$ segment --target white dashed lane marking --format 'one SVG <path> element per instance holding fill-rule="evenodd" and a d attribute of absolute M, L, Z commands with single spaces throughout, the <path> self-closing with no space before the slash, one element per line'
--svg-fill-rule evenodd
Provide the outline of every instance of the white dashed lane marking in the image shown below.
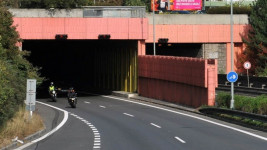
<path fill-rule="evenodd" d="M 180 138 L 176 136 L 175 139 L 176 139 L 182 143 L 187 143 L 185 141 Z"/>
<path fill-rule="evenodd" d="M 162 127 L 153 123 L 150 123 L 151 125 L 157 127 L 157 128 L 161 128 Z"/>
<path fill-rule="evenodd" d="M 107 108 L 105 106 L 99 105 L 99 107 L 103 108 Z"/>
<path fill-rule="evenodd" d="M 84 103 L 89 104 L 91 103 L 87 101 L 83 101 L 85 102 Z"/>
<path fill-rule="evenodd" d="M 79 117 L 79 116 L 72 113 L 69 114 L 75 117 L 80 120 L 86 124 L 90 127 L 94 134 L 94 144 L 93 149 L 96 150 L 101 148 L 101 140 L 100 135 L 96 127 L 93 125 L 88 121 L 83 118 Z"/>
<path fill-rule="evenodd" d="M 133 117 L 135 116 L 127 113 L 122 113 L 125 115 L 132 117 Z"/>

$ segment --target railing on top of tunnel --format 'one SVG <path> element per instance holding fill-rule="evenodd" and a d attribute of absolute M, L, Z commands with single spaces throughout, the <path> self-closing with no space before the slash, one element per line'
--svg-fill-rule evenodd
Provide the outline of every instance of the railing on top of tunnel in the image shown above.
<path fill-rule="evenodd" d="M 83 7 L 83 17 L 88 18 L 92 17 L 95 18 L 110 18 L 108 17 L 117 18 L 144 18 L 146 14 L 146 11 L 145 6 L 104 6 L 106 7 L 100 6 L 87 6 Z"/>

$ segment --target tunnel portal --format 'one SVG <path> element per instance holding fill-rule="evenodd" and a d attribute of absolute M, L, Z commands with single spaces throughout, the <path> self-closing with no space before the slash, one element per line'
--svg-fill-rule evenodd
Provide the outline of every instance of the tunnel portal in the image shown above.
<path fill-rule="evenodd" d="M 59 87 L 66 88 L 72 86 L 77 89 L 82 90 L 115 90 L 131 92 L 137 92 L 137 40 L 24 40 L 22 49 L 31 52 L 31 55 L 27 58 L 33 65 L 41 68 L 40 72 L 42 76 L 46 77 L 48 82 L 52 81 Z"/>

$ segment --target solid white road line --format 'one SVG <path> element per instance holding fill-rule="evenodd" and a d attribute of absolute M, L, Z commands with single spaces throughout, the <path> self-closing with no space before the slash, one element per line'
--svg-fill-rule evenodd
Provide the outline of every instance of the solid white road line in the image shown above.
<path fill-rule="evenodd" d="M 37 101 L 36 102 L 50 107 L 64 112 L 64 117 L 61 123 L 55 128 L 43 136 L 26 144 L 16 149 L 17 150 L 21 150 L 29 146 L 42 140 L 46 138 L 51 135 L 58 130 L 65 124 L 68 119 L 68 112 L 64 110 L 54 106 L 41 102 Z"/>
<path fill-rule="evenodd" d="M 178 114 L 189 117 L 200 120 L 213 124 L 223 127 L 239 132 L 245 134 L 255 137 L 259 139 L 261 139 L 265 141 L 267 141 L 267 137 L 264 137 L 247 131 L 243 130 L 233 127 L 219 123 L 210 120 L 195 116 L 184 113 L 179 112 L 172 110 L 168 109 L 155 106 L 151 105 L 138 102 L 128 100 L 124 99 L 111 96 L 107 96 L 101 95 L 99 96 L 104 97 L 118 100 L 127 102 L 141 105 L 150 107 L 166 111 Z"/>
<path fill-rule="evenodd" d="M 157 128 L 161 128 L 162 127 L 153 123 L 150 123 L 151 125 L 157 127 Z"/>
<path fill-rule="evenodd" d="M 135 116 L 127 113 L 122 113 L 125 115 L 132 117 L 133 117 Z"/>
<path fill-rule="evenodd" d="M 99 107 L 103 108 L 107 108 L 105 106 L 99 105 Z"/>
<path fill-rule="evenodd" d="M 182 143 L 187 143 L 185 141 L 180 138 L 176 136 L 175 139 L 176 139 Z"/>

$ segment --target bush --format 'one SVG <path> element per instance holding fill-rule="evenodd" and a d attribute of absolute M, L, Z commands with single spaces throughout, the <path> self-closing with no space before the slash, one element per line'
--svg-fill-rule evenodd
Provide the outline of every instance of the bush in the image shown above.
<path fill-rule="evenodd" d="M 246 112 L 252 113 L 256 113 L 258 112 L 257 101 L 256 99 L 252 97 L 248 97 L 237 95 L 234 96 L 235 104 L 235 108 L 236 110 L 240 110 Z"/>
<path fill-rule="evenodd" d="M 220 92 L 216 97 L 216 101 L 217 107 L 229 108 L 230 106 L 231 95 L 225 92 Z"/>
<path fill-rule="evenodd" d="M 256 99 L 258 102 L 258 113 L 262 115 L 267 115 L 267 95 L 262 95 L 256 98 Z"/>
<path fill-rule="evenodd" d="M 230 6 L 220 6 L 218 7 L 213 7 L 208 9 L 207 14 L 230 14 L 231 12 Z M 251 11 L 251 7 L 249 6 L 233 6 L 233 14 L 246 14 L 250 15 Z"/>
<path fill-rule="evenodd" d="M 253 97 L 242 96 L 238 95 L 234 95 L 235 104 L 234 105 L 235 109 L 238 110 L 250 113 L 255 113 L 263 115 L 267 115 L 267 95 L 262 95 L 255 98 Z M 217 107 L 228 108 L 230 107 L 230 103 L 231 97 L 230 93 L 223 92 L 219 92 L 216 98 Z"/>

